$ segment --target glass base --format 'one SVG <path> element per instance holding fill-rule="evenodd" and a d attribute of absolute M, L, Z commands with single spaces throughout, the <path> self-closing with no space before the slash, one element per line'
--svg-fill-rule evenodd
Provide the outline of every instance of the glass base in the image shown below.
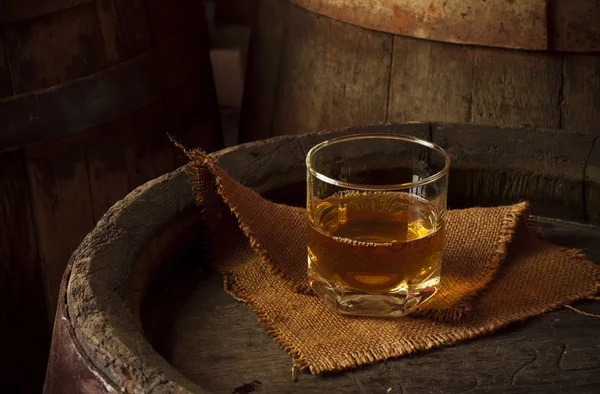
<path fill-rule="evenodd" d="M 406 286 L 392 292 L 380 293 L 373 293 L 361 292 L 341 286 L 336 286 L 323 278 L 311 266 L 309 258 L 309 283 L 314 292 L 324 300 L 330 309 L 342 314 L 359 316 L 382 317 L 398 317 L 407 315 L 432 297 L 437 291 L 440 280 L 439 271 L 432 277 L 418 285 Z"/>

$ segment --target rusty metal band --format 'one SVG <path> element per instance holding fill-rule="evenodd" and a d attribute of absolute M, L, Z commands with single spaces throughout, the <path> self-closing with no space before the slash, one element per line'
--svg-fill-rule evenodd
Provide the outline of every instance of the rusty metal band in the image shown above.
<path fill-rule="evenodd" d="M 31 19 L 56 12 L 61 11 L 83 4 L 94 2 L 94 0 L 4 0 L 0 2 L 0 25 L 19 22 Z"/>
<path fill-rule="evenodd" d="M 200 67 L 192 62 L 190 54 L 197 50 L 192 39 L 195 35 L 190 28 L 186 28 L 151 51 L 116 66 L 88 76 L 76 79 L 45 89 L 0 99 L 0 152 L 17 149 L 37 142 L 68 136 L 111 121 L 162 98 L 164 93 L 170 91 L 188 81 L 198 73 Z"/>
<path fill-rule="evenodd" d="M 453 43 L 532 50 L 552 50 L 576 52 L 587 52 L 600 51 L 600 0 L 504 0 L 500 1 L 462 0 L 287 0 L 307 10 L 347 23 L 370 29 L 393 34 Z"/>

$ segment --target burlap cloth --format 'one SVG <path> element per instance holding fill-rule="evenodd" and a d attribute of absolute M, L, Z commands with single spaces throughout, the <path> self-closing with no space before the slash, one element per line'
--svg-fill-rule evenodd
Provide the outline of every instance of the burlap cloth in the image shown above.
<path fill-rule="evenodd" d="M 293 356 L 294 364 L 301 369 L 309 368 L 313 374 L 346 369 L 373 362 L 455 343 L 491 332 L 509 324 L 594 295 L 600 289 L 600 267 L 589 261 L 580 251 L 556 246 L 543 239 L 527 221 L 527 203 L 491 208 L 477 208 L 448 211 L 440 291 L 413 316 L 392 319 L 348 317 L 333 312 L 307 287 L 306 217 L 303 209 L 273 203 L 235 181 L 208 156 L 199 151 L 185 151 L 191 159 L 187 167 L 199 202 L 204 208 L 212 239 L 212 260 L 214 268 L 225 276 L 225 288 L 231 295 L 251 308 L 267 331 L 283 349 Z"/>

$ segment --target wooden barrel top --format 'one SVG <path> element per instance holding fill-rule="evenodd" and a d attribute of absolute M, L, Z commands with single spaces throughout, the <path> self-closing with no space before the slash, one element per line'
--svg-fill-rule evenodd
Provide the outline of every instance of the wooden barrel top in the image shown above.
<path fill-rule="evenodd" d="M 63 280 L 45 389 L 47 393 L 92 391 L 97 392 L 274 392 L 466 392 L 593 392 L 599 387 L 600 321 L 563 308 L 509 327 L 492 335 L 456 345 L 363 367 L 351 372 L 314 376 L 303 372 L 295 384 L 291 378 L 292 361 L 261 328 L 252 311 L 223 292 L 222 279 L 203 267 L 206 251 L 202 241 L 202 220 L 183 168 L 141 186 L 111 208 L 73 254 Z M 454 160 L 450 178 L 449 206 L 490 205 L 529 199 L 535 214 L 554 218 L 540 220 L 539 228 L 550 239 L 559 244 L 583 249 L 595 262 L 600 262 L 600 228 L 582 222 L 597 222 L 599 205 L 596 199 L 600 173 L 595 166 L 600 155 L 594 147 L 595 139 L 585 134 L 551 130 L 419 123 L 372 126 L 300 136 L 279 137 L 226 149 L 214 154 L 222 166 L 234 177 L 274 201 L 304 205 L 304 158 L 306 150 L 321 140 L 364 130 L 407 133 L 427 138 L 446 146 Z M 584 302 L 576 305 L 589 313 L 600 313 L 600 302 Z"/>

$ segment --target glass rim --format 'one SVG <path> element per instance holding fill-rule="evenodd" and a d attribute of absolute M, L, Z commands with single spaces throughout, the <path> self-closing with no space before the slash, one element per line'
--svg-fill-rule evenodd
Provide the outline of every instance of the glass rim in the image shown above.
<path fill-rule="evenodd" d="M 327 183 L 356 190 L 371 191 L 397 189 L 402 189 L 425 185 L 440 179 L 448 173 L 450 162 L 450 156 L 445 150 L 435 143 L 421 139 L 412 135 L 404 134 L 372 133 L 360 133 L 329 139 L 321 142 L 312 147 L 306 155 L 305 162 L 307 171 L 318 179 Z M 347 141 L 380 138 L 404 141 L 418 144 L 426 147 L 441 154 L 445 160 L 444 167 L 438 172 L 423 179 L 417 181 L 394 184 L 377 185 L 349 183 L 329 177 L 321 173 L 314 169 L 310 162 L 311 158 L 321 149 L 334 144 Z"/>

